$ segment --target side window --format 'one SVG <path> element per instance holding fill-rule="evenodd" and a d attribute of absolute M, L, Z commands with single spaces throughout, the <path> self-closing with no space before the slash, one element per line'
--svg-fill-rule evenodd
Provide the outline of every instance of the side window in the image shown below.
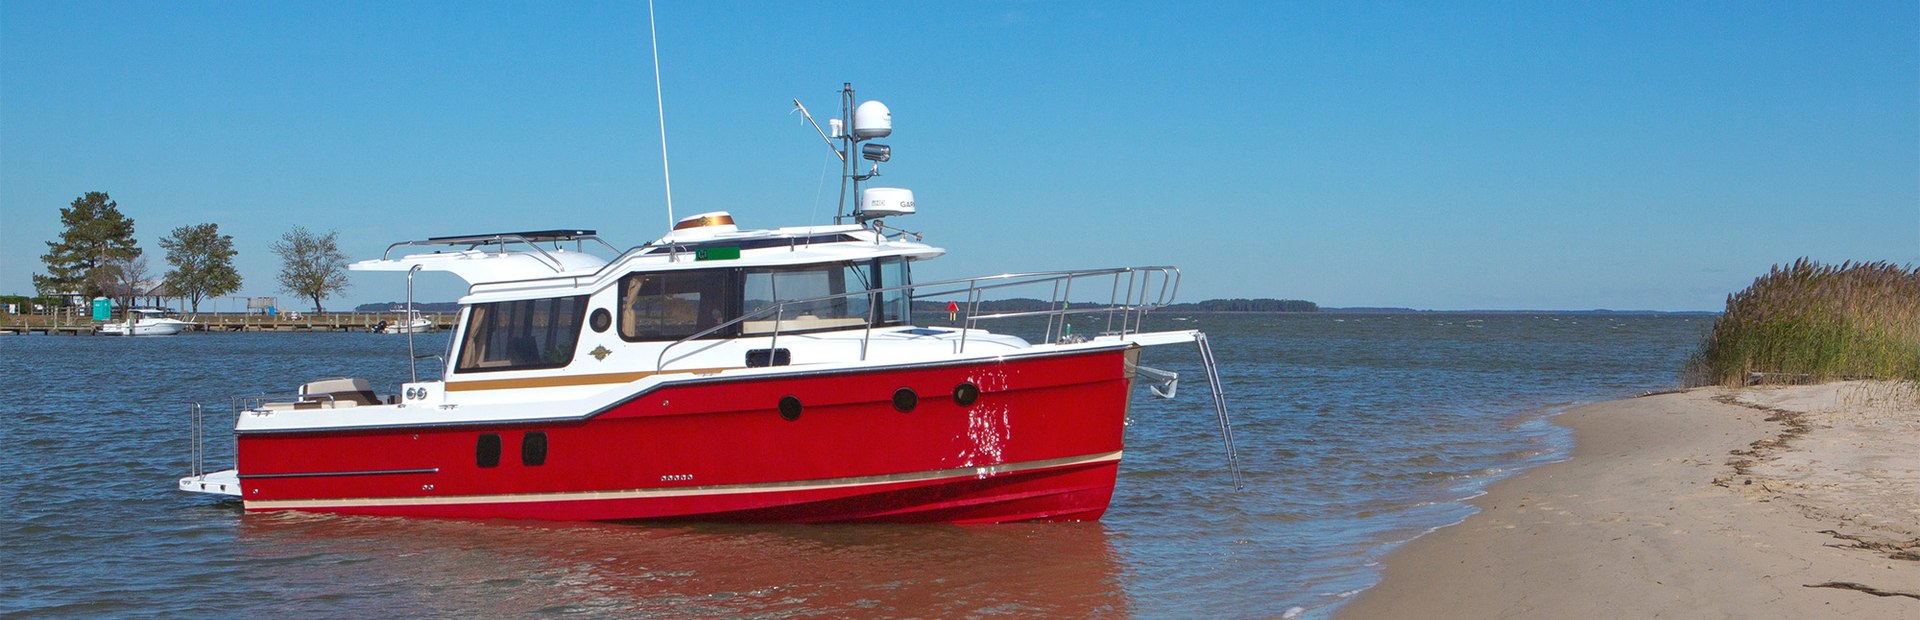
<path fill-rule="evenodd" d="M 620 280 L 620 336 L 627 341 L 675 340 L 691 336 L 724 323 L 738 316 L 736 269 L 703 269 L 695 270 L 629 274 Z M 722 337 L 732 335 L 724 330 L 707 336 Z"/>
<path fill-rule="evenodd" d="M 587 296 L 577 296 L 479 304 L 471 307 L 456 372 L 484 372 L 565 367 L 573 359 L 587 303 Z"/>
<path fill-rule="evenodd" d="M 880 295 L 881 312 L 880 323 L 887 324 L 911 324 L 911 289 L 886 292 Z M 896 257 L 876 260 L 876 287 L 890 287 L 910 284 L 909 261 L 903 257 Z"/>
<path fill-rule="evenodd" d="M 773 304 L 866 290 L 872 287 L 867 264 L 835 263 L 779 268 L 748 269 L 744 277 L 745 312 L 761 310 Z M 779 331 L 804 331 L 867 326 L 871 312 L 869 295 L 853 295 L 826 300 L 789 303 L 776 316 L 769 311 L 743 323 L 743 333 L 758 334 Z"/>

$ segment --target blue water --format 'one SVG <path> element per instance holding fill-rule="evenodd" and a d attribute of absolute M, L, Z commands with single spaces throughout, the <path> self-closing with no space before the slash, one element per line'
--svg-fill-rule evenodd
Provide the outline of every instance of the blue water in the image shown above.
<path fill-rule="evenodd" d="M 224 411 L 228 397 L 284 391 L 311 378 L 360 375 L 385 392 L 407 376 L 405 337 L 367 334 L 194 334 L 168 338 L 0 336 L 0 373 L 9 392 L 0 405 L 0 465 L 8 477 L 0 519 L 0 613 L 9 616 L 240 616 L 551 615 L 787 617 L 892 616 L 1226 616 L 1325 615 L 1377 578 L 1375 562 L 1396 544 L 1470 514 L 1462 502 L 1493 479 L 1566 456 L 1570 437 L 1545 418 L 1574 404 L 1668 388 L 1710 320 L 1704 317 L 1559 315 L 1156 315 L 1149 327 L 1209 331 L 1230 396 L 1245 488 L 1234 491 L 1193 346 L 1151 348 L 1141 363 L 1182 373 L 1178 399 L 1161 400 L 1138 388 L 1114 504 L 1101 523 L 980 526 L 810 526 L 590 524 L 242 514 L 235 504 L 171 490 L 192 465 L 186 403 L 199 400 Z M 230 419 L 211 423 L 210 466 L 231 464 Z M 444 348 L 444 334 L 421 337 L 422 353 Z"/>

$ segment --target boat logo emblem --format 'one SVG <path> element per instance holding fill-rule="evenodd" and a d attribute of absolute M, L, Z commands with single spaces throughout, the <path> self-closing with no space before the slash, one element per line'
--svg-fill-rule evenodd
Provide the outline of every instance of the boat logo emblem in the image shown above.
<path fill-rule="evenodd" d="M 589 353 L 598 360 L 602 361 L 613 352 L 603 346 L 598 346 Z"/>

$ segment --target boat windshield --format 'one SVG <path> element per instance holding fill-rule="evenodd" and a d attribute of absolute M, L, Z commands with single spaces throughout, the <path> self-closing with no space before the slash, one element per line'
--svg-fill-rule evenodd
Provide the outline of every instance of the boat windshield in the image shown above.
<path fill-rule="evenodd" d="M 750 319 L 708 335 L 716 338 L 775 333 L 800 332 L 908 323 L 911 296 L 904 290 L 865 295 L 862 291 L 909 282 L 906 258 L 894 258 L 776 267 L 758 267 L 633 273 L 623 277 L 619 286 L 620 336 L 629 342 L 674 340 L 698 334 L 744 315 L 767 311 Z M 835 299 L 787 304 L 776 313 L 766 309 L 777 303 L 838 295 Z"/>
<path fill-rule="evenodd" d="M 863 291 L 908 283 L 906 259 L 895 257 L 868 261 L 821 264 L 773 268 L 750 268 L 746 270 L 743 289 L 745 301 L 743 311 L 752 313 L 779 302 L 840 295 L 831 299 L 787 304 L 776 313 L 770 312 L 742 323 L 742 333 L 800 332 L 841 328 L 905 324 L 909 320 L 910 298 L 907 289 L 876 294 L 859 294 Z"/>
<path fill-rule="evenodd" d="M 747 269 L 744 290 L 746 302 L 744 309 L 749 314 L 780 302 L 835 295 L 872 288 L 867 266 L 850 263 L 834 263 L 775 268 Z M 742 329 L 745 334 L 772 333 L 777 328 L 782 331 L 797 331 L 864 326 L 869 323 L 871 315 L 870 295 L 862 294 L 809 302 L 787 304 L 778 311 L 762 315 L 760 319 L 743 322 Z"/>

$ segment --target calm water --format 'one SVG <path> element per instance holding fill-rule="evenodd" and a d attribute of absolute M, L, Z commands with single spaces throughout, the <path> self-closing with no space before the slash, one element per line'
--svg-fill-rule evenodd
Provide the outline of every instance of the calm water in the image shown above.
<path fill-rule="evenodd" d="M 0 337 L 0 376 L 9 390 L 0 404 L 0 467 L 9 477 L 0 514 L 0 616 L 230 616 L 561 615 L 787 617 L 892 616 L 1278 616 L 1297 609 L 1320 616 L 1377 579 L 1373 563 L 1393 545 L 1469 514 L 1460 502 L 1493 479 L 1566 455 L 1568 435 L 1544 417 L 1575 403 L 1621 397 L 1674 385 L 1676 369 L 1709 323 L 1704 317 L 1324 315 L 1158 316 L 1152 328 L 1202 328 L 1211 334 L 1232 402 L 1246 489 L 1232 489 L 1193 346 L 1150 348 L 1142 363 L 1183 373 L 1178 399 L 1162 401 L 1138 387 L 1114 506 L 1101 523 L 982 526 L 792 526 L 588 524 L 243 514 L 235 504 L 171 490 L 191 466 L 186 402 L 289 390 L 304 380 L 342 375 L 368 377 L 384 392 L 406 376 L 404 337 L 367 334 L 190 335 L 168 338 Z M 231 465 L 230 419 L 213 425 L 210 464 Z M 444 347 L 444 334 L 420 338 L 426 352 Z"/>

